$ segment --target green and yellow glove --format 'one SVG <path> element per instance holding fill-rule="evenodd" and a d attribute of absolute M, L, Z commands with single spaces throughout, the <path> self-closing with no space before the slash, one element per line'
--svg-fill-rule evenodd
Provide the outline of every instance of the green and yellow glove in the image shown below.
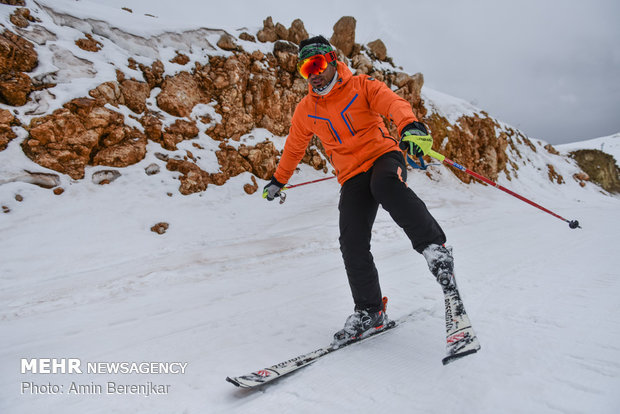
<path fill-rule="evenodd" d="M 407 151 L 408 155 L 417 157 L 421 157 L 423 155 L 428 155 L 431 151 L 433 140 L 426 127 L 421 122 L 414 121 L 404 127 L 401 133 L 401 139 L 399 146 L 402 150 Z"/>

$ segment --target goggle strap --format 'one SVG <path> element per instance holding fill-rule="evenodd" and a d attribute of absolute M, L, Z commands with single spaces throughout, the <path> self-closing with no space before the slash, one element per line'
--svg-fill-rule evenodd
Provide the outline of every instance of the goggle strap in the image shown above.
<path fill-rule="evenodd" d="M 324 55 L 328 63 L 330 63 L 337 60 L 337 56 L 335 52 L 335 51 L 332 50 Z"/>

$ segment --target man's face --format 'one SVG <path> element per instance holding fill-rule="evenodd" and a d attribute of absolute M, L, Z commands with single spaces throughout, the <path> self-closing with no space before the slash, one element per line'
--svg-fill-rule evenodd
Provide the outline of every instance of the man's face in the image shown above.
<path fill-rule="evenodd" d="M 322 88 L 328 85 L 332 80 L 336 71 L 336 67 L 330 64 L 329 64 L 325 70 L 321 73 L 317 75 L 311 73 L 307 80 L 308 82 L 313 88 L 318 89 Z"/>

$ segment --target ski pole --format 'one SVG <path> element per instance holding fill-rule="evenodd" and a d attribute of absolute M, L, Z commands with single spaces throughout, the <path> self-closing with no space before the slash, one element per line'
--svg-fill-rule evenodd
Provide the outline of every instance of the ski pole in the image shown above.
<path fill-rule="evenodd" d="M 291 185 L 287 185 L 282 189 L 288 189 L 306 185 L 309 184 L 315 183 L 336 178 L 336 176 L 332 176 L 324 178 L 323 178 L 310 181 L 304 182 L 297 184 Z"/>
<path fill-rule="evenodd" d="M 285 202 L 286 198 L 286 194 L 282 191 L 285 190 L 310 184 L 328 180 L 335 178 L 337 177 L 335 175 L 329 177 L 313 180 L 292 185 L 287 185 L 282 188 L 282 190 L 279 195 L 280 199 L 279 203 L 282 204 Z"/>
<path fill-rule="evenodd" d="M 430 156 L 450 166 L 458 169 L 474 177 L 519 199 L 563 221 L 568 223 L 571 229 L 581 228 L 577 220 L 568 220 L 561 216 L 524 197 L 473 171 L 472 171 L 461 165 L 436 152 L 429 148 L 425 148 L 425 154 Z"/>

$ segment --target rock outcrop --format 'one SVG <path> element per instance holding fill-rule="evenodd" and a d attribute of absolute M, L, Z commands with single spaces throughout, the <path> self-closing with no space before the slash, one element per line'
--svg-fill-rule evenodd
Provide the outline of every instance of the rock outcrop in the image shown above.
<path fill-rule="evenodd" d="M 581 169 L 586 173 L 590 180 L 596 183 L 610 193 L 620 193 L 620 170 L 614 157 L 599 150 L 589 149 L 571 151 L 570 156 L 575 159 Z M 585 181 L 585 177 L 574 177 L 581 181 Z"/>
<path fill-rule="evenodd" d="M 34 90 L 32 80 L 26 72 L 32 71 L 38 65 L 38 56 L 34 49 L 34 45 L 30 42 L 22 37 L 6 29 L 0 36 L 0 102 L 6 104 L 14 106 L 22 106 L 27 102 L 29 94 Z"/>
<path fill-rule="evenodd" d="M 506 152 L 509 137 L 507 133 L 502 131 L 498 132 L 500 128 L 496 121 L 489 117 L 471 116 L 463 116 L 454 125 L 449 123 L 447 119 L 436 114 L 432 114 L 424 120 L 432 133 L 434 143 L 433 147 L 446 156 L 490 179 L 496 181 L 500 172 L 509 172 L 506 168 L 508 158 Z M 463 182 L 470 183 L 474 178 L 460 171 L 454 171 Z"/>
<path fill-rule="evenodd" d="M 29 137 L 23 142 L 22 147 L 27 156 L 40 165 L 68 175 L 75 179 L 84 178 L 84 168 L 88 165 L 104 165 L 116 167 L 124 167 L 134 164 L 144 158 L 146 151 L 146 137 L 140 130 L 127 126 L 124 121 L 124 116 L 98 104 L 95 99 L 79 98 L 71 101 L 49 115 L 34 119 L 29 126 Z"/>
<path fill-rule="evenodd" d="M 333 27 L 333 34 L 330 39 L 330 43 L 335 46 L 347 57 L 352 57 L 355 52 L 359 52 L 359 45 L 356 45 L 355 40 L 356 21 L 354 17 L 348 16 L 344 16 L 336 22 L 336 23 Z"/>

